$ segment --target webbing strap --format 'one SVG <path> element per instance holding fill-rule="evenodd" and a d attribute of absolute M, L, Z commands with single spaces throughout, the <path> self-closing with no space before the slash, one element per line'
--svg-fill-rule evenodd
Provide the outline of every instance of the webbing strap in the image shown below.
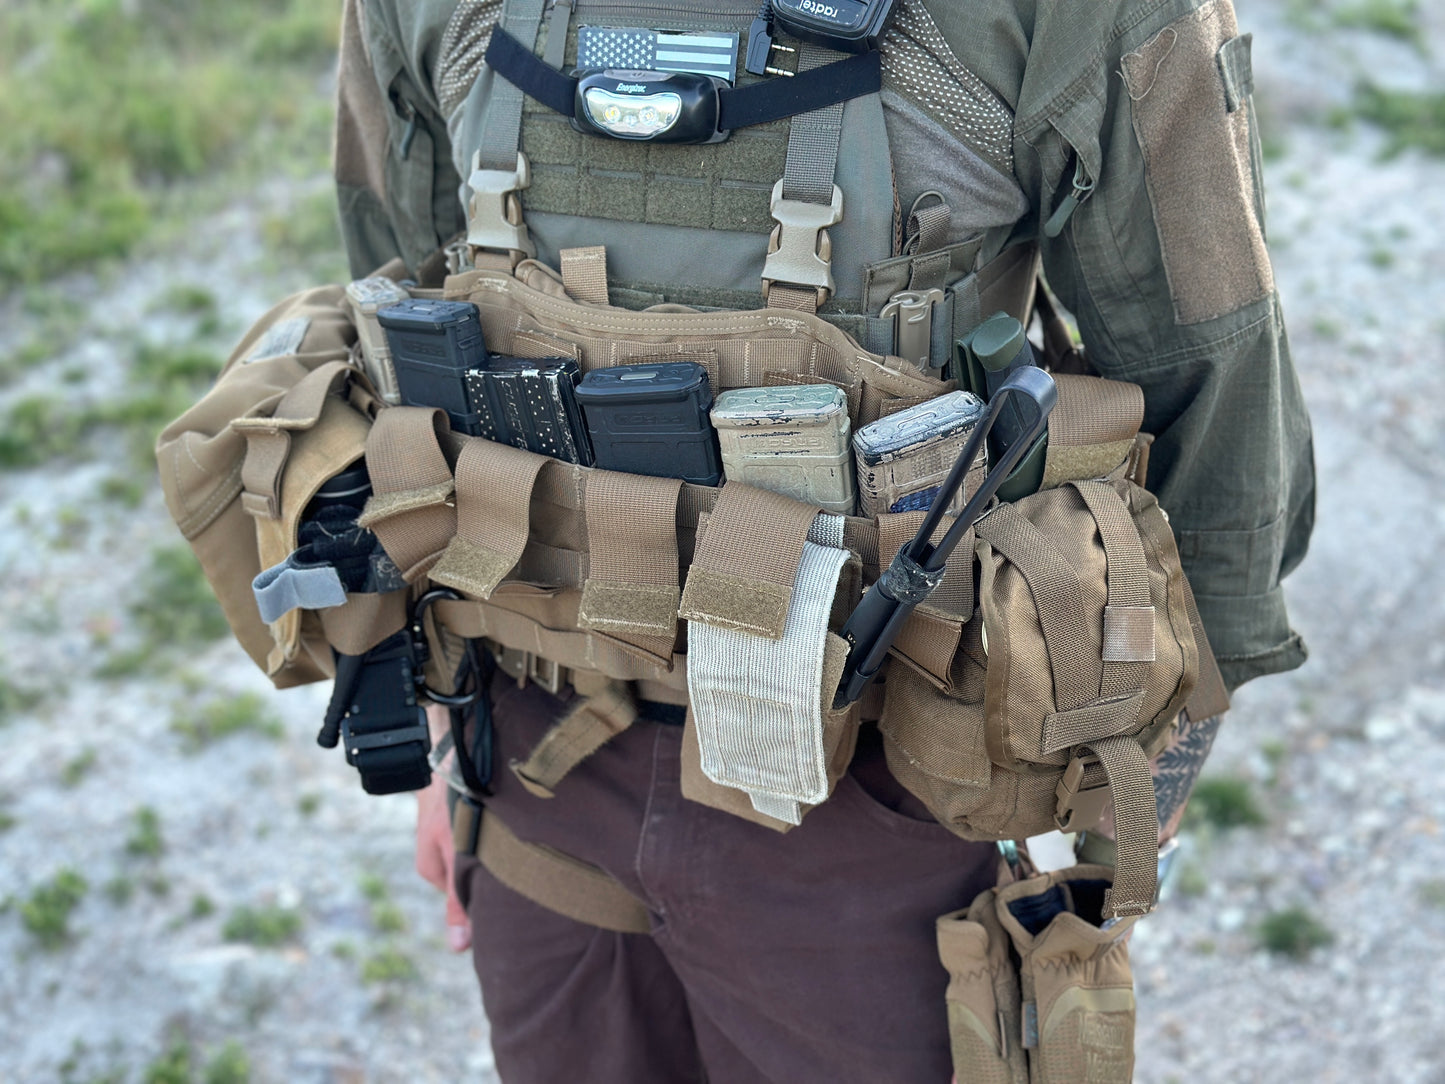
<path fill-rule="evenodd" d="M 1113 886 L 1105 895 L 1103 913 L 1106 918 L 1147 914 L 1153 907 L 1157 891 L 1158 843 L 1159 826 L 1154 787 L 1145 753 L 1137 741 L 1126 737 L 1112 737 L 1096 741 L 1082 749 L 1097 755 L 1107 777 L 1114 808 L 1114 832 L 1117 851 L 1117 867 Z"/>
<path fill-rule="evenodd" d="M 1107 601 L 1103 616 L 1102 667 L 1099 697 L 1110 697 L 1142 688 L 1147 675 L 1147 664 L 1156 660 L 1156 613 L 1152 603 L 1143 543 L 1126 506 L 1113 487 L 1097 481 L 1072 482 L 1097 524 L 1106 557 Z"/>
<path fill-rule="evenodd" d="M 458 457 L 456 472 L 457 532 L 429 576 L 433 582 L 479 598 L 488 599 L 521 558 L 530 534 L 530 508 L 532 491 L 538 475 L 549 462 L 548 458 L 522 449 L 485 440 L 467 441 Z"/>
<path fill-rule="evenodd" d="M 565 290 L 576 301 L 599 305 L 608 305 L 607 278 L 607 257 L 605 245 L 560 249 L 561 273 Z"/>
<path fill-rule="evenodd" d="M 449 503 L 454 491 L 452 473 L 438 441 L 438 431 L 447 427 L 445 411 L 430 408 L 396 406 L 380 411 L 366 441 L 366 462 L 373 489 L 357 525 L 375 532 L 385 551 L 409 583 L 424 572 L 456 533 L 456 510 Z"/>
<path fill-rule="evenodd" d="M 247 447 L 241 473 L 243 491 L 241 498 L 242 508 L 253 516 L 275 519 L 281 516 L 281 479 L 290 455 L 292 432 L 310 430 L 316 425 L 328 396 L 343 385 L 356 371 L 347 361 L 332 361 L 317 367 L 282 396 L 270 415 L 241 417 L 231 421 L 231 428 L 245 437 Z"/>
<path fill-rule="evenodd" d="M 1049 436 L 1042 488 L 1052 488 L 1069 479 L 1097 478 L 1106 475 L 1128 457 L 1143 420 L 1144 406 L 1143 393 L 1140 385 L 1089 376 L 1060 373 L 1054 376 L 1059 395 L 1058 404 L 1049 419 Z"/>
<path fill-rule="evenodd" d="M 494 170 L 510 170 L 516 168 L 524 103 L 524 92 L 508 79 L 494 79 L 478 150 L 480 168 Z M 500 38 L 508 38 L 525 49 L 530 57 L 541 25 L 546 0 L 507 0 L 491 38 L 493 45 Z M 489 45 L 486 60 L 491 63 L 491 49 Z"/>
<path fill-rule="evenodd" d="M 525 760 L 511 764 L 513 772 L 529 792 L 540 798 L 553 798 L 558 785 L 570 771 L 602 746 L 632 725 L 638 713 L 635 701 L 623 682 L 610 682 L 600 693 L 582 698 L 574 709 L 552 726 Z"/>
<path fill-rule="evenodd" d="M 590 566 L 579 607 L 578 626 L 613 633 L 665 659 L 670 659 L 676 631 L 680 597 L 676 518 L 682 481 L 599 470 L 588 475 L 584 496 Z"/>
<path fill-rule="evenodd" d="M 819 509 L 792 498 L 732 481 L 724 486 L 699 543 L 681 599 L 680 616 L 686 619 L 764 636 L 774 640 L 782 638 L 804 543 Z"/>
<path fill-rule="evenodd" d="M 1099 668 L 1088 645 L 1083 602 L 1083 590 L 1077 573 L 1042 531 L 1009 504 L 1001 504 L 975 524 L 975 533 L 1015 566 L 1032 593 L 1049 657 L 1056 704 L 1062 710 L 1078 708 L 1097 696 Z"/>
<path fill-rule="evenodd" d="M 468 841 L 472 831 L 476 831 L 476 858 L 502 884 L 539 905 L 577 921 L 621 933 L 649 934 L 651 925 L 647 907 L 604 871 L 547 846 L 522 841 L 494 814 L 459 801 L 454 820 L 454 838 Z M 474 818 L 481 816 L 480 829 L 475 828 Z"/>
<path fill-rule="evenodd" d="M 844 102 L 838 101 L 795 117 L 791 122 L 783 184 L 783 195 L 785 199 L 824 204 L 831 203 L 842 128 Z M 837 58 L 838 54 L 807 43 L 801 43 L 798 64 L 798 75 L 819 68 Z"/>

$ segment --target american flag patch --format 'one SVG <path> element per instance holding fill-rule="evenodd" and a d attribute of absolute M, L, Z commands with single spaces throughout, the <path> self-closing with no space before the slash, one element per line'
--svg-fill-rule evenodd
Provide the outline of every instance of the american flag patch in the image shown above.
<path fill-rule="evenodd" d="M 578 47 L 578 69 L 616 69 L 695 73 L 712 76 L 732 82 L 736 68 L 740 34 L 727 32 L 679 33 L 634 28 L 584 27 L 579 28 Z"/>

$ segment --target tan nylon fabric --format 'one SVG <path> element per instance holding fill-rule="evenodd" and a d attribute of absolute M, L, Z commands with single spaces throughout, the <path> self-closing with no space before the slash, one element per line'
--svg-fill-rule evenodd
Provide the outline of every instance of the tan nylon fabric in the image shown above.
<path fill-rule="evenodd" d="M 608 304 L 607 279 L 607 259 L 605 246 L 591 246 L 582 248 L 563 249 L 560 253 L 561 272 L 563 283 L 569 295 L 577 301 L 597 305 Z"/>
<path fill-rule="evenodd" d="M 1116 872 L 1114 885 L 1105 897 L 1104 916 L 1146 914 L 1153 908 L 1157 891 L 1158 838 L 1159 831 L 1154 787 L 1145 753 L 1137 742 L 1124 737 L 1111 737 L 1094 741 L 1082 748 L 1092 752 L 1103 765 L 1114 805 L 1114 824 L 1116 851 Z"/>
<path fill-rule="evenodd" d="M 476 854 L 482 865 L 503 884 L 538 904 L 574 920 L 617 932 L 644 934 L 652 932 L 647 907 L 602 870 L 550 848 L 518 839 L 494 813 L 483 813 Z M 464 802 L 456 807 L 467 816 L 473 815 Z"/>
<path fill-rule="evenodd" d="M 374 491 L 357 523 L 375 532 L 387 552 L 409 583 L 420 576 L 434 563 L 456 532 L 456 510 L 448 504 L 454 490 L 452 472 L 436 440 L 437 426 L 446 426 L 444 412 L 427 408 L 391 407 L 379 413 L 367 442 L 366 462 Z"/>
<path fill-rule="evenodd" d="M 608 741 L 632 725 L 637 716 L 637 707 L 625 684 L 613 682 L 595 695 L 584 697 L 577 706 L 547 732 L 525 761 L 511 765 L 513 772 L 534 797 L 553 798 L 557 784 L 574 768 Z"/>
<path fill-rule="evenodd" d="M 550 461 L 544 456 L 481 439 L 468 441 L 457 460 L 455 481 L 457 497 L 457 533 L 430 574 L 432 581 L 478 597 L 488 598 L 521 558 L 529 537 L 531 495 L 537 477 Z"/>

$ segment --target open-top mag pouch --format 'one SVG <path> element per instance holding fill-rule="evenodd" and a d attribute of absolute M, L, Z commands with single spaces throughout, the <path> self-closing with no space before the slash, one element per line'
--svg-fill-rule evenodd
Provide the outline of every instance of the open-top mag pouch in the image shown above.
<path fill-rule="evenodd" d="M 309 290 L 283 302 L 254 325 L 235 350 L 212 391 L 161 433 L 156 446 L 162 484 L 172 516 L 193 548 L 239 642 L 280 688 L 330 677 L 332 666 L 331 644 L 362 651 L 399 628 L 404 618 L 401 596 L 345 596 L 345 601 L 323 612 L 291 609 L 270 623 L 262 618 L 252 587 L 256 575 L 286 560 L 296 548 L 298 523 L 311 500 L 326 482 L 361 460 L 371 420 L 379 404 L 365 378 L 352 364 L 356 334 L 345 312 L 341 287 Z"/>
<path fill-rule="evenodd" d="M 1081 865 L 1007 884 L 982 893 L 967 910 L 943 916 L 936 922 L 940 957 L 950 976 L 947 999 L 953 1056 L 959 1080 L 1022 1084 L 1127 1084 L 1132 1079 L 1135 1005 L 1127 937 L 1137 916 L 1109 920 L 1104 907 L 1114 880 L 1114 870 L 1103 866 Z"/>

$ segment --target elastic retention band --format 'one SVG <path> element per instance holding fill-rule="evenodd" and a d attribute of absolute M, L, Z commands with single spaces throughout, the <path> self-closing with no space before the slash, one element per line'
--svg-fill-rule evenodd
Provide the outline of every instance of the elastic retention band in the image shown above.
<path fill-rule="evenodd" d="M 786 78 L 776 78 L 739 88 L 722 88 L 719 92 L 719 126 L 724 132 L 791 117 L 880 91 L 882 84 L 881 54 L 875 51 L 856 55 Z M 574 114 L 577 79 L 557 72 L 500 26 L 493 30 L 484 59 L 489 68 L 526 94 L 559 113 L 570 117 Z"/>

